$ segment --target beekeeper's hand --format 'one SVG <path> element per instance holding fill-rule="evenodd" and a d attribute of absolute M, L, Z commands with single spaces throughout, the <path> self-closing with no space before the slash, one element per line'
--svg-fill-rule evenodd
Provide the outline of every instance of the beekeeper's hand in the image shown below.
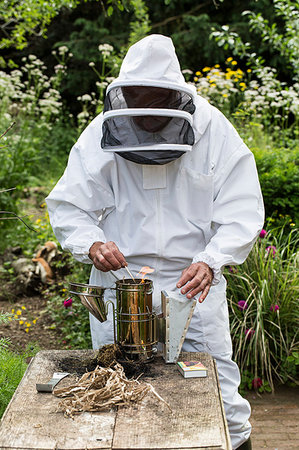
<path fill-rule="evenodd" d="M 98 241 L 91 246 L 89 250 L 89 257 L 92 261 L 95 267 L 103 272 L 107 272 L 111 270 L 117 270 L 123 267 L 128 266 L 124 256 L 120 251 L 115 243 L 111 241 L 105 243 Z"/>
<path fill-rule="evenodd" d="M 187 296 L 188 300 L 192 298 L 196 295 L 201 292 L 199 299 L 200 303 L 204 301 L 210 289 L 213 278 L 213 271 L 206 263 L 202 262 L 193 263 L 182 272 L 182 275 L 177 284 L 177 288 L 182 288 L 181 293 Z"/>

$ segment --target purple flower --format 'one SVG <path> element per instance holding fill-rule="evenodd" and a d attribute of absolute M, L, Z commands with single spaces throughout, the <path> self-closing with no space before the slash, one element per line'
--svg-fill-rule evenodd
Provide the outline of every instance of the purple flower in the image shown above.
<path fill-rule="evenodd" d="M 275 246 L 272 245 L 267 247 L 266 248 L 267 255 L 272 254 L 273 258 L 274 257 L 276 253 L 276 249 L 277 250 Z"/>
<path fill-rule="evenodd" d="M 264 229 L 262 229 L 259 236 L 263 239 L 268 234 L 266 230 Z"/>
<path fill-rule="evenodd" d="M 250 329 L 246 329 L 245 332 L 246 339 L 250 339 L 255 334 L 255 330 L 251 328 Z"/>
<path fill-rule="evenodd" d="M 238 302 L 238 306 L 240 310 L 241 311 L 242 311 L 248 308 L 248 304 L 245 300 L 241 300 L 239 301 Z"/>
<path fill-rule="evenodd" d="M 270 307 L 270 311 L 274 311 L 275 312 L 279 310 L 279 305 L 275 304 L 276 305 L 271 305 Z"/>
<path fill-rule="evenodd" d="M 236 267 L 230 266 L 229 265 L 228 269 L 230 273 L 237 273 L 237 271 L 238 271 Z"/>
<path fill-rule="evenodd" d="M 254 378 L 252 381 L 252 386 L 255 390 L 256 389 L 260 388 L 263 384 L 263 382 L 261 378 L 257 377 L 258 378 Z"/>
<path fill-rule="evenodd" d="M 63 302 L 64 307 L 67 308 L 71 307 L 73 302 L 72 298 L 69 298 Z"/>

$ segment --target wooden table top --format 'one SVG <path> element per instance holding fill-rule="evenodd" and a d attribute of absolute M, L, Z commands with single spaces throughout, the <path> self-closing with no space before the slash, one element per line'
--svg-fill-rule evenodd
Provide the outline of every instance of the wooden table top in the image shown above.
<path fill-rule="evenodd" d="M 24 450 L 60 450 L 133 449 L 137 450 L 156 449 L 164 450 L 177 449 L 210 450 L 221 449 L 232 450 L 214 361 L 211 356 L 205 353 L 182 353 L 180 360 L 200 360 L 208 369 L 208 377 L 185 379 L 173 364 L 166 364 L 161 357 L 157 357 L 151 364 L 150 376 L 144 376 L 140 379 L 151 383 L 155 389 L 171 406 L 172 412 L 163 403 L 148 395 L 141 404 L 95 413 L 84 412 L 71 419 L 55 411 L 60 399 L 49 393 L 37 393 L 35 383 L 45 383 L 52 378 L 53 373 L 61 370 L 59 363 L 63 358 L 70 357 L 86 359 L 93 354 L 93 350 L 51 350 L 39 352 L 31 362 L 2 419 L 0 427 L 0 449 L 7 450 L 13 449 Z M 60 383 L 67 386 L 67 377 Z"/>

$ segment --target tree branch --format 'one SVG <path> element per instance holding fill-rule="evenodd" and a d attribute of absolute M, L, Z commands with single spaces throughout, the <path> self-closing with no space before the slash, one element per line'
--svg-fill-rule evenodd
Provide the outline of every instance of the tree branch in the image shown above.
<path fill-rule="evenodd" d="M 211 2 L 209 1 L 206 2 L 196 6 L 188 11 L 179 15 L 170 17 L 162 21 L 155 24 L 151 25 L 151 29 L 166 25 L 167 24 L 170 22 L 174 21 L 188 15 L 192 14 L 202 8 L 206 6 Z"/>

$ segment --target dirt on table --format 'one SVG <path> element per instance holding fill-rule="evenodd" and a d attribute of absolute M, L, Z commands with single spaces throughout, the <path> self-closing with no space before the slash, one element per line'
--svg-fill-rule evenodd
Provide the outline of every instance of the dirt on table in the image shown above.
<path fill-rule="evenodd" d="M 117 345 L 111 344 L 104 346 L 96 352 L 91 357 L 81 358 L 74 356 L 66 357 L 58 361 L 58 367 L 60 371 L 72 373 L 80 376 L 86 372 L 93 371 L 98 366 L 105 367 L 103 368 L 113 367 L 117 362 L 121 364 L 127 377 L 130 378 L 136 378 L 142 375 L 149 377 L 156 376 L 151 368 L 151 362 L 138 361 L 130 361 L 124 356 L 120 348 Z"/>

